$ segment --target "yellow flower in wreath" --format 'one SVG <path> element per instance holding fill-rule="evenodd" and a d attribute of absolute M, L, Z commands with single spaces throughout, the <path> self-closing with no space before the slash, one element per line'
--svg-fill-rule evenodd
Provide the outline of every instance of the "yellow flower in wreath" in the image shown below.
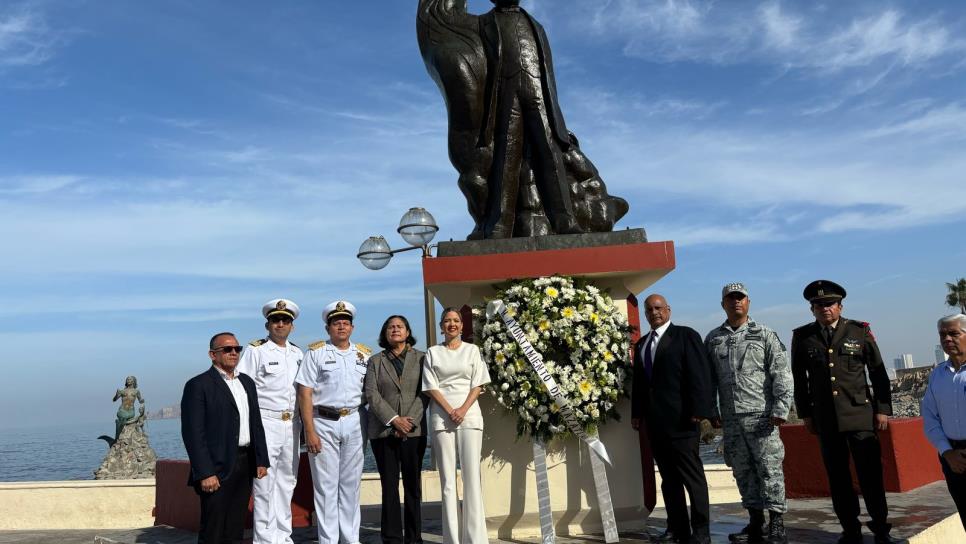
<path fill-rule="evenodd" d="M 555 288 L 551 286 L 552 287 L 547 287 L 544 291 L 545 294 L 551 298 L 557 298 L 559 295 L 559 291 Z"/>

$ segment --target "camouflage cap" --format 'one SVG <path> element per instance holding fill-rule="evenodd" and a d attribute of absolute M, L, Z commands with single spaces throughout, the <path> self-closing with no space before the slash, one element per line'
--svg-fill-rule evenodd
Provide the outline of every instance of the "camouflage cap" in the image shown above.
<path fill-rule="evenodd" d="M 722 289 L 722 298 L 726 297 L 732 293 L 740 293 L 746 296 L 749 296 L 749 292 L 742 282 L 733 282 L 725 285 Z"/>

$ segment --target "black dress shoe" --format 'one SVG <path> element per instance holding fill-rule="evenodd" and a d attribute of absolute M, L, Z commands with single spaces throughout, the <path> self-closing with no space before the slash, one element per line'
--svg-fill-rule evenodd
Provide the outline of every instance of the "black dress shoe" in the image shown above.
<path fill-rule="evenodd" d="M 873 533 L 875 544 L 898 544 L 899 541 L 891 537 L 889 534 L 893 524 L 871 521 L 866 523 L 867 528 Z"/>
<path fill-rule="evenodd" d="M 650 539 L 651 542 L 664 543 L 685 544 L 687 541 L 687 539 L 682 539 L 677 536 L 673 531 L 669 530 L 665 530 L 661 535 L 654 537 Z"/>
<path fill-rule="evenodd" d="M 863 544 L 863 537 L 861 532 L 843 532 L 837 541 L 837 544 Z"/>

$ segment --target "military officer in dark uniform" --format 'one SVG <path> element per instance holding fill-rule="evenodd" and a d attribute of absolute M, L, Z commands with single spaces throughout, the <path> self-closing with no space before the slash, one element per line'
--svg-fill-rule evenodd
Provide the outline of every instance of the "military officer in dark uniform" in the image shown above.
<path fill-rule="evenodd" d="M 830 484 L 834 510 L 843 528 L 840 544 L 860 544 L 862 540 L 858 498 L 853 490 L 849 464 L 850 453 L 855 466 L 860 486 L 871 521 L 868 526 L 875 536 L 876 544 L 896 543 L 889 535 L 891 526 L 887 521 L 887 508 L 877 430 L 885 430 L 892 412 L 890 382 L 877 345 L 868 323 L 841 318 L 842 300 L 847 295 L 844 287 L 827 280 L 818 280 L 806 285 L 803 294 L 817 320 L 794 330 L 791 347 L 794 382 L 794 396 L 797 412 L 810 432 L 818 435 L 823 459 Z M 866 370 L 871 384 L 871 392 L 866 377 Z"/>

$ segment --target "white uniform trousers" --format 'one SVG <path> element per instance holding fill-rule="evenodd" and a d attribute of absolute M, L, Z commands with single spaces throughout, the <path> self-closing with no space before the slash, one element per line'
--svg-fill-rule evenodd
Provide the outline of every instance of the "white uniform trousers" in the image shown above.
<path fill-rule="evenodd" d="M 291 501 L 296 484 L 299 462 L 299 444 L 301 429 L 301 421 L 297 418 L 284 421 L 276 417 L 262 417 L 270 465 L 267 476 L 261 479 L 255 479 L 253 485 L 254 508 L 253 517 L 253 544 L 292 544 L 292 520 Z M 269 411 L 262 409 L 263 415 Z"/>
<path fill-rule="evenodd" d="M 458 429 L 454 431 L 438 431 L 433 433 L 433 449 L 438 467 L 441 484 L 443 533 L 443 544 L 484 544 L 489 542 L 483 505 L 480 465 L 483 430 L 479 429 Z M 458 518 L 458 511 L 456 481 L 456 465 L 457 455 L 461 469 L 463 488 L 463 523 L 461 532 Z"/>
<path fill-rule="evenodd" d="M 336 421 L 314 417 L 315 429 L 321 440 L 321 453 L 309 455 L 314 489 L 314 502 L 319 544 L 358 544 L 361 518 L 360 491 L 364 457 L 365 429 L 358 410 Z"/>

